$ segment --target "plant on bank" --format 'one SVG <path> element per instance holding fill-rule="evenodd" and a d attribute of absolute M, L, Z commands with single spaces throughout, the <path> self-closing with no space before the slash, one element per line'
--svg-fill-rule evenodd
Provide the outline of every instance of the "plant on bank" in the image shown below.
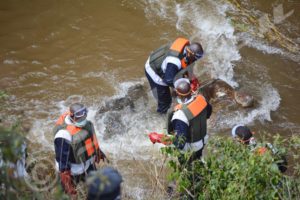
<path fill-rule="evenodd" d="M 18 160 L 22 159 L 24 153 L 22 147 L 25 140 L 26 140 L 21 131 L 19 125 L 12 126 L 11 128 L 5 128 L 0 125 L 0 188 L 0 199 L 14 200 L 17 199 L 27 200 L 32 199 L 69 199 L 63 192 L 59 184 L 54 187 L 49 189 L 49 191 L 44 191 L 40 192 L 32 189 L 28 184 L 31 184 L 24 179 L 30 180 L 30 176 L 33 176 L 30 172 L 30 166 L 27 165 L 26 168 L 28 173 L 28 177 L 18 177 L 15 175 L 16 169 L 16 164 Z M 43 173 L 42 169 L 36 169 L 42 171 L 39 173 Z M 41 176 L 40 174 L 34 174 L 38 176 Z M 45 177 L 49 175 L 41 175 Z"/>
<path fill-rule="evenodd" d="M 176 180 L 178 195 L 180 199 L 265 199 L 300 199 L 300 182 L 299 177 L 300 173 L 300 169 L 298 153 L 300 148 L 300 136 L 293 136 L 283 144 L 283 139 L 278 136 L 274 136 L 274 146 L 279 147 L 278 154 L 274 155 L 269 151 L 262 155 L 259 155 L 242 144 L 236 142 L 229 138 L 215 136 L 210 141 L 206 147 L 206 152 L 204 158 L 200 161 L 196 161 L 190 164 L 186 162 L 180 165 L 176 157 L 180 157 L 180 153 L 175 147 L 166 147 L 162 149 L 162 153 L 172 158 L 168 161 L 168 165 L 172 170 L 169 179 Z M 277 164 L 280 160 L 282 154 L 288 155 L 290 165 L 288 166 L 289 176 L 281 173 L 278 168 Z M 190 154 L 185 153 L 184 156 L 185 160 L 188 160 Z"/>
<path fill-rule="evenodd" d="M 4 99 L 8 97 L 8 95 L 5 91 L 1 90 L 0 91 L 0 100 Z"/>
<path fill-rule="evenodd" d="M 1 184 L 0 195 L 0 199 L 19 199 L 17 198 L 26 199 L 30 199 L 31 193 L 26 187 L 26 186 L 21 179 L 16 178 L 14 173 L 16 168 L 15 164 L 18 160 L 22 158 L 22 154 L 21 147 L 25 138 L 17 131 L 17 126 L 9 128 L 0 127 L 0 174 Z"/>

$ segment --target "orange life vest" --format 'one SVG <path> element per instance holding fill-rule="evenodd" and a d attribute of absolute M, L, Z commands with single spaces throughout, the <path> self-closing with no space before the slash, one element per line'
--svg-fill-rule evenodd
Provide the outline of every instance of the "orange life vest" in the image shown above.
<path fill-rule="evenodd" d="M 70 112 L 64 112 L 59 118 L 56 123 L 54 130 L 55 135 L 58 131 L 63 129 L 67 130 L 70 134 L 72 139 L 71 144 L 74 155 L 75 161 L 77 163 L 82 163 L 86 161 L 96 154 L 99 148 L 99 146 L 95 132 L 92 124 L 89 120 L 87 123 L 84 127 L 77 127 L 73 125 L 69 125 L 65 123 L 65 119 L 68 115 L 69 117 Z"/>
<path fill-rule="evenodd" d="M 188 40 L 184 38 L 178 38 L 171 44 L 167 44 L 162 46 L 150 54 L 149 62 L 150 66 L 155 72 L 157 74 L 162 78 L 163 76 L 163 72 L 161 66 L 163 62 L 167 56 L 171 56 L 179 58 L 181 62 L 181 66 L 183 69 L 187 67 L 188 66 L 186 62 L 185 63 L 184 54 L 183 56 L 185 46 L 190 45 L 189 40 Z"/>
<path fill-rule="evenodd" d="M 181 64 L 182 68 L 186 68 L 187 66 L 187 62 L 186 64 L 185 60 L 183 56 L 183 53 L 185 46 L 190 45 L 189 40 L 188 40 L 184 38 L 177 38 L 173 43 L 170 48 L 170 50 L 169 54 L 170 54 L 176 57 L 179 57 L 180 61 L 181 59 Z"/>
<path fill-rule="evenodd" d="M 174 107 L 174 112 L 180 110 L 182 110 L 189 122 L 189 136 L 186 141 L 190 143 L 195 142 L 205 138 L 207 132 L 207 111 L 206 106 L 207 108 L 207 103 L 205 99 L 202 95 L 198 95 L 191 103 L 187 104 L 179 104 Z M 171 118 L 173 117 L 169 117 L 168 131 L 173 131 L 170 129 L 171 125 Z"/>

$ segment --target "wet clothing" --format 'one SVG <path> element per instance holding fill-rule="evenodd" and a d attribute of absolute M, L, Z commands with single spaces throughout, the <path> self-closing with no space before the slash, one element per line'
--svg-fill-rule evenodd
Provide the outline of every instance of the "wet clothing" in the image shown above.
<path fill-rule="evenodd" d="M 204 146 L 207 142 L 208 137 L 207 132 L 207 120 L 210 116 L 212 112 L 212 107 L 205 99 L 201 94 L 196 96 L 192 97 L 186 102 L 177 107 L 170 120 L 171 126 L 173 130 L 168 130 L 174 132 L 175 138 L 174 145 L 183 152 L 190 151 L 194 152 L 195 156 L 197 159 L 201 157 Z"/>
<path fill-rule="evenodd" d="M 98 143 L 92 123 L 89 120 L 84 127 L 75 127 L 67 112 L 58 119 L 54 132 L 55 134 L 54 142 L 56 159 L 56 163 L 57 169 L 61 172 L 70 170 L 72 176 L 76 176 L 84 174 L 90 169 L 91 169 L 91 165 L 95 165 L 95 157 L 98 150 L 99 152 L 99 147 Z"/>
<path fill-rule="evenodd" d="M 184 58 L 186 53 L 185 52 L 185 48 L 189 43 L 188 39 L 181 38 L 177 38 L 171 45 L 169 44 L 163 46 L 151 53 L 145 65 L 145 73 L 148 80 L 150 84 L 154 97 L 158 99 L 158 105 L 157 112 L 162 113 L 166 113 L 169 108 L 171 104 L 171 96 L 170 92 L 169 87 L 174 87 L 173 83 L 176 75 L 179 71 L 187 67 L 187 65 Z"/>
<path fill-rule="evenodd" d="M 162 113 L 166 113 L 167 111 L 170 107 L 172 100 L 172 99 L 169 86 L 165 86 L 161 85 L 155 83 L 151 77 L 146 72 L 146 76 L 150 85 L 152 92 L 155 98 L 157 99 L 158 103 L 157 103 L 158 105 L 157 112 Z"/>

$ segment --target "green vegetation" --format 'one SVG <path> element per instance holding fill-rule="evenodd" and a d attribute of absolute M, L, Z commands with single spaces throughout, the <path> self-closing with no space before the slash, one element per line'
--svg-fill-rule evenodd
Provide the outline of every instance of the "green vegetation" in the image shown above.
<path fill-rule="evenodd" d="M 300 172 L 300 166 L 297 161 L 300 144 L 300 136 L 293 136 L 288 140 L 284 140 L 278 136 L 274 136 L 274 146 L 279 147 L 285 145 L 284 148 L 279 149 L 279 153 L 288 153 L 288 162 L 291 163 L 288 167 L 288 171 L 289 175 L 282 174 L 278 169 L 276 162 L 280 161 L 268 151 L 262 155 L 258 155 L 242 144 L 237 143 L 230 138 L 219 137 L 217 136 L 212 138 L 206 148 L 206 152 L 203 161 L 196 161 L 191 165 L 186 164 L 179 165 L 176 158 L 181 153 L 171 147 L 167 147 L 162 150 L 163 154 L 170 156 L 172 158 L 168 163 L 172 171 L 169 178 L 176 181 L 178 196 L 182 199 L 265 199 L 300 199 L 300 182 L 299 178 Z M 185 154 L 186 161 L 190 155 Z"/>
<path fill-rule="evenodd" d="M 47 177 L 49 180 L 49 174 L 45 174 L 45 167 L 36 165 L 36 163 L 27 161 L 27 170 L 29 174 L 26 178 L 22 177 L 16 177 L 14 173 L 16 170 L 16 166 L 17 160 L 20 160 L 24 154 L 24 148 L 21 147 L 27 139 L 23 136 L 19 126 L 16 125 L 10 128 L 4 128 L 0 126 L 0 178 L 1 182 L 0 195 L 0 199 L 5 199 L 9 200 L 22 199 L 26 200 L 33 199 L 68 199 L 67 195 L 64 195 L 61 188 L 59 184 L 57 184 L 48 190 L 43 190 L 42 186 L 47 187 Z M 39 182 L 42 184 L 40 188 L 37 187 Z"/>
<path fill-rule="evenodd" d="M 273 136 L 273 144 L 277 147 L 281 147 L 278 152 L 288 155 L 289 167 L 287 174 L 282 174 L 278 169 L 276 163 L 279 157 L 275 157 L 269 152 L 260 156 L 252 151 L 244 145 L 237 143 L 230 138 L 214 136 L 206 147 L 204 159 L 200 161 L 195 161 L 191 166 L 188 163 L 178 164 L 177 157 L 182 154 L 173 147 L 168 147 L 162 148 L 163 154 L 169 156 L 168 166 L 171 171 L 169 178 L 176 181 L 177 191 L 173 195 L 172 199 L 276 199 L 300 199 L 300 182 L 299 178 L 300 172 L 299 158 L 300 136 L 294 136 L 284 140 L 278 136 Z M 16 178 L 12 176 L 12 168 L 2 163 L 10 162 L 14 163 L 23 156 L 20 150 L 24 139 L 17 126 L 9 129 L 0 128 L 0 156 L 1 160 L 0 171 L 1 186 L 0 193 L 0 199 L 69 199 L 62 191 L 59 184 L 57 184 L 46 192 L 39 187 L 40 191 L 32 189 L 35 180 L 31 179 L 30 185 L 22 178 Z M 159 188 L 164 184 L 159 181 L 154 186 Z M 185 160 L 189 159 L 190 154 L 184 154 Z M 156 180 L 159 174 L 155 173 Z M 163 166 L 158 171 L 161 173 Z M 154 199 L 159 196 L 153 195 Z M 33 165 L 31 169 L 36 169 Z M 47 176 L 46 174 L 40 178 Z"/>
<path fill-rule="evenodd" d="M 6 129 L 0 126 L 0 177 L 2 185 L 0 192 L 0 199 L 16 199 L 22 197 L 22 199 L 29 199 L 31 195 L 30 191 L 26 190 L 25 184 L 20 180 L 14 177 L 14 166 L 10 166 L 22 157 L 21 146 L 25 138 L 20 134 L 19 134 L 17 130 L 17 126 L 16 126 L 9 129 Z"/>
<path fill-rule="evenodd" d="M 1 90 L 0 91 L 0 100 L 7 98 L 9 96 L 6 94 L 7 93 Z"/>

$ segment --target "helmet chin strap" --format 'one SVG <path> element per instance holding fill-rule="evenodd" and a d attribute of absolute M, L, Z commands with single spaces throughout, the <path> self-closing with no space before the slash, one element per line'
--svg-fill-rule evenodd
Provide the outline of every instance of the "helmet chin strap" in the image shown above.
<path fill-rule="evenodd" d="M 187 102 L 187 100 L 188 102 L 190 98 L 185 97 L 183 98 L 177 97 L 176 99 L 178 104 L 183 104 Z"/>

